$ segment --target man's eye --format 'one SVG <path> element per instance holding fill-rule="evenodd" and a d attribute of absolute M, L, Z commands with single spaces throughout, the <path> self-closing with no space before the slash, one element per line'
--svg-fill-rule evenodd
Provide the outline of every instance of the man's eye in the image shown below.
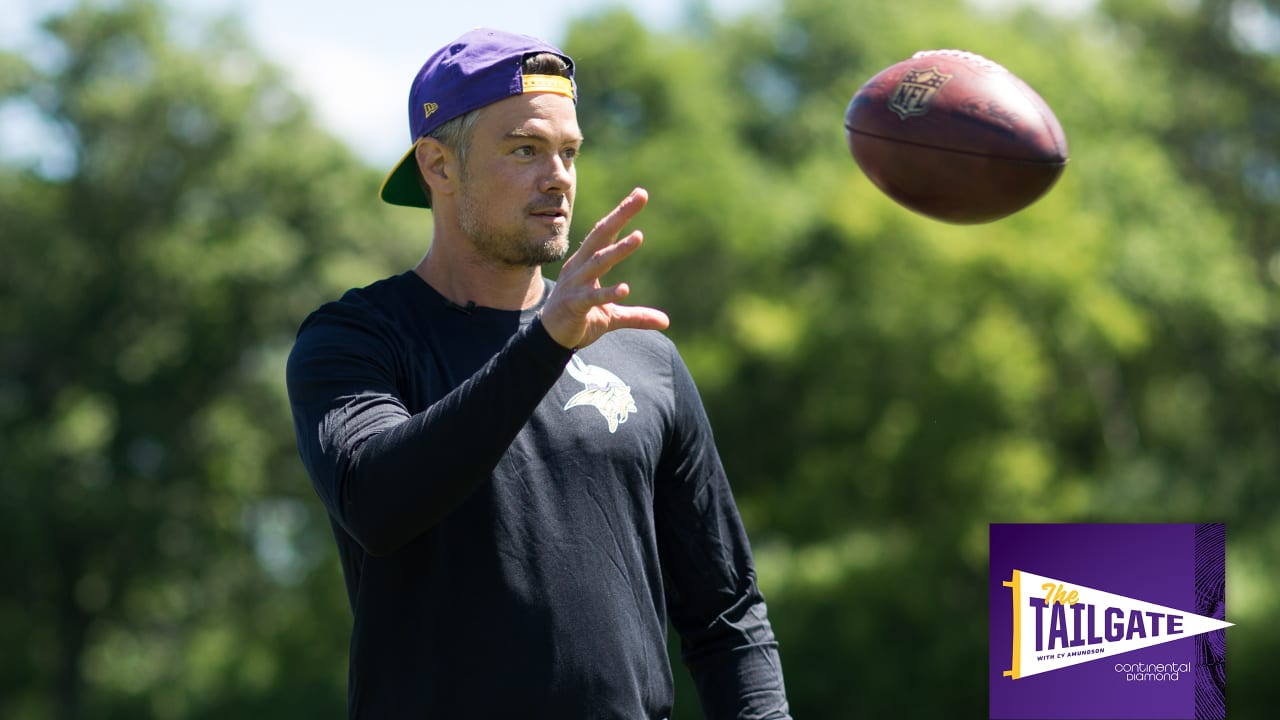
<path fill-rule="evenodd" d="M 580 148 L 566 148 L 563 152 L 564 157 L 571 159 L 575 159 L 579 156 L 580 152 Z"/>
<path fill-rule="evenodd" d="M 526 145 L 517 147 L 514 152 L 517 155 L 524 157 L 532 157 L 535 153 L 534 147 Z"/>

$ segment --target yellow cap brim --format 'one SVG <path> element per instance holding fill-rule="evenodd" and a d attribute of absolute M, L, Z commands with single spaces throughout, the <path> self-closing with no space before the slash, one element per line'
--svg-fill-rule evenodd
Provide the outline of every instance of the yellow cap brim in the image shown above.
<path fill-rule="evenodd" d="M 385 202 L 395 205 L 424 208 L 431 208 L 429 197 L 424 192 L 420 183 L 415 154 L 417 143 L 415 142 L 404 155 L 384 180 L 379 192 L 379 197 Z"/>

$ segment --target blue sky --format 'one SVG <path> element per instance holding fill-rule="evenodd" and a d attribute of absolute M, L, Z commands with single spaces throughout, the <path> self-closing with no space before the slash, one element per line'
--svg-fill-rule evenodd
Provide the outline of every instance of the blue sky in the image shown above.
<path fill-rule="evenodd" d="M 225 0 L 168 0 L 171 6 L 198 19 L 234 13 L 242 18 L 259 49 L 290 74 L 294 87 L 310 100 L 322 123 L 349 144 L 362 158 L 379 167 L 392 165 L 408 146 L 406 108 L 407 89 L 418 68 L 432 51 L 476 26 L 491 26 L 537 36 L 555 43 L 562 41 L 571 18 L 625 4 L 651 28 L 668 28 L 680 23 L 691 0 L 567 0 L 544 2 L 525 0 Z M 22 50 L 31 40 L 37 19 L 74 3 L 70 0 L 5 0 L 6 10 L 0 14 L 0 48 Z M 0 107 L 0 156 L 23 155 L 42 145 L 32 118 Z M 705 0 L 720 17 L 731 17 L 776 6 L 777 0 Z M 1061 8 L 1080 7 L 1092 0 L 970 0 L 975 6 L 995 6 L 1026 2 Z"/>
<path fill-rule="evenodd" d="M 235 10 L 243 16 L 260 46 L 268 55 L 288 68 L 298 87 L 313 102 L 323 122 L 351 144 L 363 157 L 381 166 L 395 163 L 409 144 L 405 101 L 411 80 L 430 53 L 476 26 L 488 26 L 530 34 L 558 44 L 563 39 L 571 18 L 620 3 L 616 0 L 591 0 L 536 2 L 526 0 L 375 0 L 335 2 L 327 0 L 177 0 L 181 5 L 205 12 Z M 685 0 L 644 0 L 633 4 L 633 11 L 651 25 L 666 26 L 679 21 Z M 737 12 L 758 0 L 719 0 L 711 4 L 724 12 Z"/>
<path fill-rule="evenodd" d="M 344 0 L 169 0 L 170 5 L 199 19 L 234 13 L 242 18 L 259 49 L 290 74 L 294 87 L 307 97 L 326 126 L 340 136 L 361 156 L 378 167 L 395 163 L 409 144 L 405 105 L 410 81 L 430 52 L 475 27 L 490 26 L 530 34 L 557 43 L 562 40 L 571 19 L 609 7 L 625 4 L 651 27 L 669 27 L 679 22 L 688 0 L 645 0 L 628 4 L 615 0 L 582 0 L 538 2 L 527 0 Z M 0 48 L 20 50 L 30 42 L 37 19 L 72 4 L 71 0 L 8 0 L 0 19 Z M 28 121 L 15 113 L 1 114 L 0 153 L 13 153 L 13 137 L 36 131 L 19 127 Z M 764 5 L 769 0 L 708 0 L 721 15 L 740 13 Z"/>

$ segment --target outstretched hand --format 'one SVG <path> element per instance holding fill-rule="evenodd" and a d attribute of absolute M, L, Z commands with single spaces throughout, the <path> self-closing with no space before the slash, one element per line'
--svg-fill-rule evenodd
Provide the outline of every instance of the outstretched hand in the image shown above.
<path fill-rule="evenodd" d="M 662 330 L 670 326 L 667 314 L 653 308 L 621 305 L 615 304 L 628 296 L 631 288 L 625 283 L 602 287 L 600 280 L 610 270 L 640 247 L 643 241 L 643 234 L 637 229 L 618 240 L 618 233 L 647 205 L 648 193 L 642 188 L 636 188 L 608 214 L 598 222 L 579 248 L 564 264 L 554 288 L 542 310 L 541 318 L 543 326 L 555 341 L 567 348 L 581 348 L 591 344 L 605 333 L 622 328 L 651 329 Z"/>

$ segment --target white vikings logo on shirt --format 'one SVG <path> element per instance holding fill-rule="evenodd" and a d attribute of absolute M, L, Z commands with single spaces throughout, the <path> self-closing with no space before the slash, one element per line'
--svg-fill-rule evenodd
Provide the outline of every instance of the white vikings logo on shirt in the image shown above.
<path fill-rule="evenodd" d="M 568 373 L 575 379 L 587 386 L 568 400 L 564 407 L 565 412 L 576 406 L 589 405 L 599 410 L 607 422 L 610 433 L 616 433 L 618 426 L 626 422 L 630 413 L 638 411 L 630 387 L 614 374 L 600 367 L 587 364 L 575 355 L 567 368 Z"/>

